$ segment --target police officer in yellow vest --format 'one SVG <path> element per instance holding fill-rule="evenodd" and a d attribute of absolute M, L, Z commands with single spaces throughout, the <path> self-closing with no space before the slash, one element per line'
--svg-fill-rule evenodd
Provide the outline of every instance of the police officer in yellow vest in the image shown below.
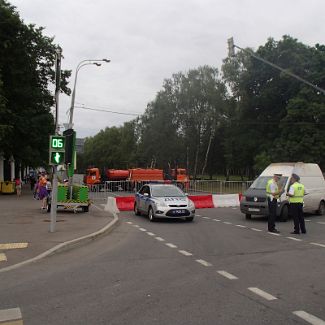
<path fill-rule="evenodd" d="M 303 211 L 303 198 L 305 194 L 305 190 L 304 185 L 300 183 L 300 177 L 296 174 L 292 174 L 290 181 L 291 185 L 287 194 L 289 198 L 289 214 L 293 217 L 294 225 L 294 230 L 291 234 L 300 234 L 300 231 L 305 234 L 306 232 L 304 216 Z"/>
<path fill-rule="evenodd" d="M 266 187 L 266 192 L 268 203 L 269 212 L 268 221 L 268 231 L 271 232 L 275 233 L 279 233 L 279 232 L 275 227 L 275 223 L 277 207 L 277 203 L 279 198 L 281 194 L 282 189 L 279 182 L 282 175 L 283 174 L 274 174 L 273 178 L 268 181 Z"/>

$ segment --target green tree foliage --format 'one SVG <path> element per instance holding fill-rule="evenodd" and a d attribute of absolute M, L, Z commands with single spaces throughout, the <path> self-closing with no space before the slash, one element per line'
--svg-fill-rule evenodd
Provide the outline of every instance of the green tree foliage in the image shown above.
<path fill-rule="evenodd" d="M 54 83 L 55 74 L 54 70 L 55 53 L 57 46 L 53 43 L 53 39 L 43 35 L 43 28 L 38 28 L 33 25 L 26 25 L 21 19 L 15 8 L 5 1 L 0 0 L 0 102 L 0 117 L 1 121 L 0 134 L 0 150 L 4 152 L 6 158 L 13 154 L 17 162 L 30 166 L 43 165 L 48 161 L 48 148 L 49 134 L 54 134 L 54 123 L 50 108 L 54 105 L 53 96 L 49 89 L 49 85 Z M 61 87 L 68 94 L 67 79 L 70 75 L 70 71 L 63 71 Z"/>

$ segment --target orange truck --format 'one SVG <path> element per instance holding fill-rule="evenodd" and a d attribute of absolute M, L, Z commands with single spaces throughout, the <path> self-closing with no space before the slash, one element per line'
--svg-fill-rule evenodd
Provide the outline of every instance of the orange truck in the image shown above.
<path fill-rule="evenodd" d="M 105 179 L 102 179 L 101 174 L 99 168 L 94 167 L 92 168 L 88 168 L 84 177 L 84 183 L 88 185 L 95 185 L 103 183 L 105 180 L 110 181 L 132 181 L 136 182 L 151 181 L 162 181 L 168 183 L 174 181 L 183 185 L 183 187 L 187 187 L 189 180 L 186 169 L 179 168 L 170 170 L 170 175 L 165 175 L 162 169 L 146 168 L 135 168 L 126 170 L 108 169 L 105 172 Z"/>

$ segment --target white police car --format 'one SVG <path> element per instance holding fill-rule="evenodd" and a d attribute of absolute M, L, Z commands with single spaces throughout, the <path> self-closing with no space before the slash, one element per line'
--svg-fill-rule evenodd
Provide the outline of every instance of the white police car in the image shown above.
<path fill-rule="evenodd" d="M 193 221 L 195 214 L 195 207 L 193 202 L 185 195 L 181 189 L 174 185 L 170 184 L 144 184 L 135 196 L 134 211 L 136 215 L 144 214 L 148 215 L 149 220 L 153 221 L 157 218 L 183 218 L 188 221 Z"/>

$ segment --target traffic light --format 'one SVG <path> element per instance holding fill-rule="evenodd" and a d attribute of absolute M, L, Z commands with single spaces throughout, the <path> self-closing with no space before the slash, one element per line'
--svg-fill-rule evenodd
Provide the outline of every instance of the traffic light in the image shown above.
<path fill-rule="evenodd" d="M 65 137 L 65 162 L 67 165 L 73 163 L 74 154 L 75 142 L 75 131 L 72 129 L 67 129 L 67 130 L 63 132 L 63 134 Z"/>
<path fill-rule="evenodd" d="M 64 163 L 65 142 L 65 137 L 61 136 L 53 135 L 50 136 L 49 153 L 49 164 L 52 165 L 59 165 Z"/>

